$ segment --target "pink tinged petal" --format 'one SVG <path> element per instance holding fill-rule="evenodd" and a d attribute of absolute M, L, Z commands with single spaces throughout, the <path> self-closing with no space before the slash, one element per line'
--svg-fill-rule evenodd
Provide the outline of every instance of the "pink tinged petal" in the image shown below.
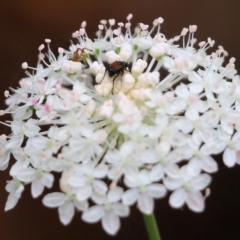
<path fill-rule="evenodd" d="M 93 183 L 93 188 L 97 193 L 101 194 L 105 194 L 107 192 L 108 188 L 105 182 L 104 182 L 100 180 L 94 180 Z"/>
<path fill-rule="evenodd" d="M 78 188 L 76 195 L 76 198 L 80 201 L 84 201 L 86 200 L 91 196 L 92 192 L 92 186 L 90 185 L 85 185 L 85 186 Z"/>
<path fill-rule="evenodd" d="M 44 107 L 45 112 L 49 113 L 51 110 L 51 108 L 49 104 L 45 104 Z"/>
<path fill-rule="evenodd" d="M 119 215 L 117 216 L 125 217 L 129 215 L 130 211 L 129 207 L 121 203 L 114 203 L 113 205 L 112 203 L 113 212 L 114 210 L 115 214 Z"/>
<path fill-rule="evenodd" d="M 180 188 L 180 189 L 175 190 L 171 195 L 169 199 L 169 203 L 171 207 L 175 208 L 179 208 L 183 206 L 186 200 L 187 196 L 187 195 L 184 189 Z"/>
<path fill-rule="evenodd" d="M 22 169 L 22 170 L 18 172 L 17 177 L 20 180 L 24 182 L 31 182 L 35 177 L 36 170 L 32 168 L 25 168 L 27 169 Z"/>
<path fill-rule="evenodd" d="M 204 199 L 201 193 L 202 192 L 197 191 L 196 192 L 192 192 L 188 193 L 188 195 L 186 201 L 187 204 L 190 209 L 195 212 L 202 212 L 204 209 Z"/>
<path fill-rule="evenodd" d="M 53 184 L 54 178 L 53 174 L 48 173 L 44 173 L 41 180 L 44 186 L 45 186 L 49 188 L 51 188 Z"/>
<path fill-rule="evenodd" d="M 82 220 L 86 221 L 84 222 L 93 223 L 98 222 L 103 216 L 105 212 L 103 206 L 101 206 L 95 205 L 97 206 L 90 207 L 87 211 L 83 212 L 82 216 Z"/>
<path fill-rule="evenodd" d="M 36 179 L 32 182 L 31 187 L 31 191 L 33 198 L 36 198 L 41 195 L 44 189 L 44 185 L 42 184 L 41 179 Z"/>
<path fill-rule="evenodd" d="M 135 188 L 131 189 L 130 189 L 123 193 L 122 198 L 123 203 L 127 205 L 131 205 L 135 203 L 136 202 L 139 195 L 139 193 L 137 189 Z"/>
<path fill-rule="evenodd" d="M 115 187 L 115 188 L 109 191 L 107 195 L 107 200 L 108 198 L 109 202 L 116 202 L 120 200 L 123 193 L 123 189 L 119 187 Z"/>
<path fill-rule="evenodd" d="M 196 177 L 190 182 L 193 189 L 198 190 L 202 190 L 207 187 L 210 183 L 211 182 L 211 178 L 210 175 L 206 174 L 202 174 Z"/>
<path fill-rule="evenodd" d="M 44 196 L 43 200 L 43 204 L 48 207 L 57 207 L 63 204 L 65 200 L 66 196 L 64 193 L 54 192 L 55 193 L 50 193 L 45 196 Z"/>
<path fill-rule="evenodd" d="M 224 164 L 228 167 L 233 167 L 235 164 L 237 159 L 236 158 L 236 154 L 235 150 L 228 148 L 226 148 L 223 154 L 223 160 Z"/>
<path fill-rule="evenodd" d="M 7 211 L 15 207 L 19 199 L 19 198 L 15 196 L 16 195 L 10 193 L 8 196 L 8 197 L 7 201 L 5 205 L 5 209 L 3 210 Z"/>
<path fill-rule="evenodd" d="M 161 198 L 165 196 L 167 191 L 164 185 L 156 183 L 154 184 L 152 184 L 148 185 L 146 189 L 148 190 L 146 191 L 148 194 L 149 195 L 153 198 Z"/>
<path fill-rule="evenodd" d="M 113 212 L 112 211 L 110 212 L 105 214 L 102 219 L 102 226 L 105 231 L 110 235 L 115 235 L 119 229 L 120 227 L 120 220 L 118 216 Z"/>
<path fill-rule="evenodd" d="M 201 170 L 200 161 L 195 158 L 193 158 L 188 162 L 187 167 L 187 169 L 188 173 L 192 176 L 196 176 L 200 174 Z"/>
<path fill-rule="evenodd" d="M 60 216 L 60 221 L 65 225 L 69 224 L 71 221 L 74 215 L 74 204 L 71 202 L 66 202 L 58 208 L 59 218 Z"/>
<path fill-rule="evenodd" d="M 152 182 L 156 182 L 162 179 L 164 175 L 163 167 L 159 164 L 156 164 L 151 170 L 150 175 L 150 179 Z"/>
<path fill-rule="evenodd" d="M 151 197 L 146 194 L 141 194 L 140 196 L 139 194 L 138 202 L 138 206 L 141 212 L 145 213 L 146 214 L 151 214 L 153 211 L 154 205 L 154 201 Z"/>
<path fill-rule="evenodd" d="M 165 177 L 167 178 L 164 178 L 163 182 L 166 187 L 170 190 L 174 190 L 182 186 L 182 184 L 181 180 L 177 179 L 172 179 L 174 178 Z"/>
<path fill-rule="evenodd" d="M 218 166 L 216 161 L 210 156 L 204 156 L 200 161 L 201 167 L 204 171 L 209 173 L 213 173 L 217 171 L 218 171 Z"/>

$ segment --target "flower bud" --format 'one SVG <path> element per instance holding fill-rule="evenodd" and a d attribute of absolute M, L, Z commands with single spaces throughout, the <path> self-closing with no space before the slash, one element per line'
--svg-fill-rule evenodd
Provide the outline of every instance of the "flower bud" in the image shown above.
<path fill-rule="evenodd" d="M 139 59 L 138 59 L 134 65 L 132 67 L 132 73 L 138 74 L 142 73 L 147 66 L 147 62 L 143 60 Z"/>
<path fill-rule="evenodd" d="M 159 57 L 167 53 L 169 49 L 169 45 L 167 43 L 161 42 L 162 43 L 157 43 L 156 45 L 151 48 L 149 52 L 151 56 L 157 58 L 155 57 Z"/>
<path fill-rule="evenodd" d="M 120 61 L 120 56 L 117 54 L 112 50 L 107 52 L 106 51 L 105 57 L 108 63 L 111 64 L 116 61 Z"/>
<path fill-rule="evenodd" d="M 62 67 L 62 71 L 68 73 L 72 74 L 77 72 L 81 70 L 82 66 L 83 65 L 79 62 L 75 62 L 66 60 L 65 62 L 64 60 Z"/>
<path fill-rule="evenodd" d="M 132 46 L 130 44 L 126 43 L 127 44 L 122 44 L 121 49 L 119 54 L 122 61 L 127 61 L 130 57 L 132 54 Z"/>

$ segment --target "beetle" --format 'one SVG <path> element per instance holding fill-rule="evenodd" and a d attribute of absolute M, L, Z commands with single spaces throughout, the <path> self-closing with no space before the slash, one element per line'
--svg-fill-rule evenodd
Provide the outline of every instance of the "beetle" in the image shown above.
<path fill-rule="evenodd" d="M 131 65 L 129 63 L 122 61 L 116 61 L 110 64 L 106 63 L 103 63 L 106 69 L 102 80 L 100 82 L 104 79 L 106 72 L 108 72 L 109 76 L 112 77 L 114 76 L 113 81 L 121 74 L 121 76 L 123 75 L 125 70 L 130 72 L 131 70 Z"/>

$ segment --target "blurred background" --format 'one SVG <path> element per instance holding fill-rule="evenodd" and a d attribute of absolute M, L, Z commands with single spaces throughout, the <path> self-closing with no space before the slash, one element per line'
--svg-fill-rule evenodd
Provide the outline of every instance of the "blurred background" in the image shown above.
<path fill-rule="evenodd" d="M 240 16 L 240 0 L 234 0 L 150 0 L 59 0 L 10 0 L 6 1 L 0 0 L 0 29 L 1 33 L 0 46 L 0 63 L 1 69 L 0 73 L 1 85 L 0 97 L 1 109 L 4 109 L 4 98 L 3 93 L 9 86 L 16 87 L 20 78 L 24 76 L 24 72 L 21 68 L 22 62 L 28 62 L 30 66 L 35 66 L 37 60 L 38 46 L 43 43 L 45 38 L 52 39 L 51 48 L 57 52 L 58 47 L 68 48 L 72 32 L 79 29 L 82 20 L 87 20 L 87 31 L 89 36 L 94 37 L 99 21 L 103 19 L 115 18 L 117 22 L 124 22 L 128 13 L 133 13 L 133 26 L 140 22 L 151 25 L 154 19 L 161 16 L 165 20 L 161 31 L 169 38 L 179 34 L 183 27 L 187 27 L 191 24 L 198 24 L 197 39 L 201 41 L 210 37 L 216 41 L 216 46 L 221 45 L 229 52 L 229 56 L 237 57 L 236 67 L 240 72 Z M 48 209 L 42 205 L 42 196 L 35 200 L 31 198 L 29 185 L 25 190 L 20 200 L 15 208 L 8 212 L 3 212 L 8 193 L 5 190 L 6 181 L 10 179 L 8 171 L 0 172 L 0 240 L 7 240 L 93 240 L 97 239 L 106 240 L 114 239 L 119 240 L 139 239 L 143 240 L 148 239 L 142 217 L 135 207 L 132 207 L 130 217 L 121 220 L 121 229 L 115 237 L 110 237 L 103 231 L 100 223 L 91 225 L 83 222 L 80 218 L 80 214 L 76 214 L 70 225 L 64 227 L 59 221 L 57 209 Z M 211 186 L 211 195 L 206 201 L 206 210 L 200 214 L 193 213 L 185 207 L 179 210 L 171 209 L 168 203 L 168 198 L 156 201 L 155 212 L 157 220 L 163 240 L 174 240 L 178 239 L 191 240 L 240 240 L 240 165 L 228 170 L 221 162 L 221 156 L 217 156 L 220 164 L 219 172 L 213 175 Z M 8 134 L 8 129 L 0 125 L 1 133 Z M 43 195 L 52 191 L 46 190 Z M 1 116 L 1 121 L 5 120 Z"/>

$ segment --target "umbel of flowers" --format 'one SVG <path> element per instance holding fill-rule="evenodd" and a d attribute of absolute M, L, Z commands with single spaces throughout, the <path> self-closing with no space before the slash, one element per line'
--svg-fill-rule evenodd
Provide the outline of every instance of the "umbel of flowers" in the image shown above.
<path fill-rule="evenodd" d="M 26 62 L 21 65 L 26 71 L 27 77 L 20 80 L 20 88 L 5 91 L 7 107 L 1 114 L 11 114 L 13 120 L 3 123 L 11 129 L 10 135 L 0 135 L 0 169 L 5 170 L 8 166 L 11 154 L 16 161 L 10 168 L 11 180 L 6 184 L 6 189 L 9 193 L 5 210 L 12 209 L 17 203 L 26 185 L 30 185 L 33 198 L 40 196 L 45 188 L 51 188 L 55 179 L 59 181 L 60 191 L 46 194 L 43 198 L 43 204 L 48 207 L 57 208 L 61 222 L 65 225 L 71 221 L 76 211 L 82 212 L 81 218 L 90 224 L 101 220 L 104 230 L 112 236 L 120 229 L 120 217 L 125 217 L 129 215 L 131 205 L 135 205 L 144 215 L 153 213 L 155 199 L 164 198 L 169 192 L 169 205 L 174 208 L 179 208 L 186 204 L 192 211 L 199 212 L 204 210 L 205 191 L 212 180 L 210 174 L 218 171 L 218 165 L 212 156 L 223 152 L 223 162 L 229 168 L 240 162 L 240 80 L 234 67 L 234 57 L 223 67 L 224 58 L 227 54 L 223 47 L 208 55 L 205 50 L 214 45 L 214 41 L 209 38 L 206 42 L 199 42 L 197 47 L 194 35 L 198 27 L 193 25 L 183 29 L 180 35 L 167 39 L 159 30 L 163 21 L 161 17 L 153 21 L 153 27 L 140 23 L 132 33 L 130 21 L 133 15 L 129 14 L 126 23 L 102 20 L 98 27 L 97 38 L 93 40 L 87 37 L 86 22 L 82 22 L 80 30 L 72 35 L 78 40 L 78 44 L 71 44 L 70 50 L 58 49 L 58 57 L 49 48 L 50 39 L 45 40 L 46 52 L 43 44 L 39 48 L 39 60 L 36 68 L 31 68 Z M 61 177 L 56 179 L 54 172 L 61 173 Z"/>

